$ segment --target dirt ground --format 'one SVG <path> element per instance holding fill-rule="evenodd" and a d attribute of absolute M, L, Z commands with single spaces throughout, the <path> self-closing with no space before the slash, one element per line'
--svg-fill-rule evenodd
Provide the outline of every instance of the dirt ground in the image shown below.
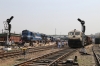
<path fill-rule="evenodd" d="M 18 56 L 20 57 L 9 58 L 5 58 L 7 59 L 0 60 L 0 66 L 14 66 L 14 64 L 20 63 L 24 61 L 16 61 L 19 59 L 24 58 L 24 56 Z M 42 51 L 31 54 L 27 54 L 25 58 L 27 59 L 36 58 L 37 56 L 41 56 L 48 53 L 60 50 L 58 49 L 52 49 L 50 50 Z"/>
<path fill-rule="evenodd" d="M 94 66 L 95 64 L 95 63 L 92 51 L 92 46 L 94 45 L 90 45 L 86 47 L 85 47 L 88 54 L 91 54 L 89 55 L 82 55 L 78 52 L 81 50 L 79 50 L 71 55 L 72 56 L 67 57 L 70 59 L 74 59 L 75 56 L 77 56 L 77 58 L 79 66 Z"/>

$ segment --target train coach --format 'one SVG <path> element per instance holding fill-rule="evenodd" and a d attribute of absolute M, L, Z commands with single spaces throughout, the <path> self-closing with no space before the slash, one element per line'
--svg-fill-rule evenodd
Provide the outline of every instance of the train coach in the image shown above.
<path fill-rule="evenodd" d="M 75 47 L 82 47 L 82 32 L 75 29 L 69 32 L 68 33 L 68 46 L 72 48 Z M 85 35 L 84 38 L 85 38 L 84 41 L 84 45 L 88 45 L 92 43 L 92 39 L 89 37 Z"/>

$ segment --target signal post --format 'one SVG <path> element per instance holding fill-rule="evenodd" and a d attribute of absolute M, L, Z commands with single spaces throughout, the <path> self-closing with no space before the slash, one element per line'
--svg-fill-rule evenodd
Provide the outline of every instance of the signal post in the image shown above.
<path fill-rule="evenodd" d="M 10 18 L 5 21 L 4 22 L 4 27 L 6 32 L 7 30 L 7 36 L 6 45 L 9 45 L 9 41 L 10 37 L 11 33 L 10 35 L 11 27 L 11 23 L 10 25 L 11 20 L 15 17 L 11 16 Z M 8 48 L 6 48 L 5 46 L 4 50 L 11 50 L 11 48 L 6 47 Z"/>
<path fill-rule="evenodd" d="M 82 48 L 80 52 L 86 54 L 87 54 L 86 50 L 84 46 L 85 44 L 84 45 L 85 33 L 85 22 L 82 20 L 78 18 L 77 20 L 81 23 L 82 27 Z"/>

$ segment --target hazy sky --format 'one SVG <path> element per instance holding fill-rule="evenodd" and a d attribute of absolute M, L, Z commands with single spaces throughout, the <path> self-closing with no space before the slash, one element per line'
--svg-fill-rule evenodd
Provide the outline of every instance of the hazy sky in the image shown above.
<path fill-rule="evenodd" d="M 4 30 L 4 26 L 3 21 L 6 21 L 6 19 L 12 17 L 10 16 L 14 16 L 13 20 L 11 21 L 12 27 L 11 33 L 12 32 L 21 33 L 22 30 L 27 29 L 31 31 L 43 33 L 48 34 L 50 35 L 55 34 L 55 27 L 56 29 L 56 34 L 61 34 L 59 33 L 66 35 L 68 34 L 68 32 L 74 29 L 81 30 L 81 24 L 76 20 L 79 18 L 80 18 L 86 22 L 85 24 L 86 26 L 86 34 L 92 34 L 96 33 L 100 31 L 100 0 L 0 0 L 0 33 L 3 28 Z"/>

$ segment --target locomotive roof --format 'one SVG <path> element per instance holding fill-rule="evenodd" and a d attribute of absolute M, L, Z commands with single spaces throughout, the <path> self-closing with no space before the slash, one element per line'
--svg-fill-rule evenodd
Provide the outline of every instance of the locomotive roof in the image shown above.
<path fill-rule="evenodd" d="M 27 30 L 23 30 L 21 31 L 26 31 L 31 32 L 37 34 L 45 35 L 47 34 L 37 32 L 31 31 L 30 31 L 26 29 Z"/>
<path fill-rule="evenodd" d="M 78 32 L 82 32 L 78 30 L 73 30 L 69 32 L 75 32 L 73 31 Z"/>

